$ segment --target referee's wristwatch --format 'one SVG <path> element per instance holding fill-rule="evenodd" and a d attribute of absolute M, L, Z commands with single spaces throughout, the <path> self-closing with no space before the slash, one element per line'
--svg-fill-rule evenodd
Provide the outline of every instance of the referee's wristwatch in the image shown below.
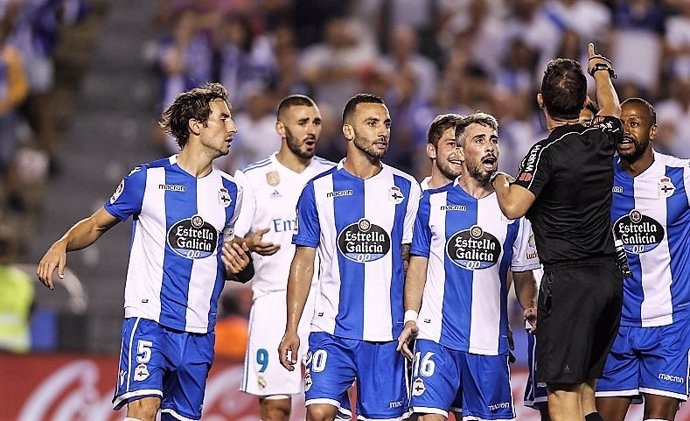
<path fill-rule="evenodd" d="M 611 79 L 616 79 L 617 77 L 616 73 L 615 72 L 610 66 L 610 65 L 603 63 L 596 63 L 592 68 L 590 72 L 590 74 L 593 78 L 597 71 L 606 70 L 608 73 Z"/>

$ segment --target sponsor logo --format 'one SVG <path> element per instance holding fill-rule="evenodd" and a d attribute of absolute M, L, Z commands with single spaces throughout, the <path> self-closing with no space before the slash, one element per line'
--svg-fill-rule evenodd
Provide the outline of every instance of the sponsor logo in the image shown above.
<path fill-rule="evenodd" d="M 492 404 L 488 405 L 489 412 L 490 411 L 496 411 L 502 409 L 510 409 L 510 402 L 502 402 L 500 403 Z"/>
<path fill-rule="evenodd" d="M 392 186 L 389 190 L 389 200 L 391 200 L 396 204 L 400 204 L 405 198 L 405 197 L 399 187 L 395 186 Z"/>
<path fill-rule="evenodd" d="M 289 232 L 298 233 L 298 225 L 297 218 L 293 219 L 288 219 L 276 218 L 272 220 L 273 230 L 278 233 L 279 232 Z"/>
<path fill-rule="evenodd" d="M 112 204 L 120 197 L 124 190 L 124 180 L 122 180 L 109 200 L 111 205 Z"/>
<path fill-rule="evenodd" d="M 666 177 L 662 177 L 657 184 L 657 188 L 658 196 L 666 198 L 670 197 L 675 191 L 675 187 L 672 182 L 670 178 Z"/>
<path fill-rule="evenodd" d="M 218 194 L 218 203 L 226 208 L 231 204 L 232 200 L 229 193 L 227 189 L 223 188 L 220 188 Z"/>
<path fill-rule="evenodd" d="M 617 193 L 622 194 L 624 191 L 622 186 L 618 186 L 614 185 L 612 189 L 612 193 Z"/>
<path fill-rule="evenodd" d="M 200 215 L 195 215 L 190 218 L 182 220 L 173 225 L 168 231 L 167 236 L 167 241 L 169 246 L 176 254 L 189 259 L 205 258 L 213 254 L 216 249 L 218 242 L 218 231 L 209 223 L 204 221 Z"/>
<path fill-rule="evenodd" d="M 668 374 L 664 373 L 660 373 L 658 376 L 659 379 L 663 381 L 668 381 L 683 384 L 685 380 L 684 379 L 683 377 Z"/>
<path fill-rule="evenodd" d="M 468 229 L 457 232 L 450 237 L 446 244 L 446 252 L 448 256 L 454 264 L 468 270 L 477 270 L 489 268 L 497 263 L 502 249 L 500 243 L 496 237 L 489 233 L 484 231 L 480 226 L 476 225 Z"/>
<path fill-rule="evenodd" d="M 149 376 L 149 373 L 146 365 L 142 363 L 142 364 L 137 365 L 136 369 L 135 367 L 134 381 L 142 381 L 146 380 Z"/>
<path fill-rule="evenodd" d="M 518 179 L 519 180 L 525 182 L 529 182 L 531 181 L 533 177 L 531 173 L 521 173 Z"/>
<path fill-rule="evenodd" d="M 282 197 L 282 196 L 278 190 L 274 190 L 269 196 L 269 198 L 273 199 Z"/>
<path fill-rule="evenodd" d="M 623 242 L 625 251 L 629 253 L 638 254 L 648 252 L 656 248 L 665 237 L 665 229 L 661 224 L 649 216 L 644 215 L 639 211 L 633 208 L 630 213 L 619 218 L 614 224 L 614 229 L 617 237 Z"/>
<path fill-rule="evenodd" d="M 394 402 L 389 402 L 389 408 L 398 408 L 403 406 L 404 402 L 405 401 L 392 401 Z"/>
<path fill-rule="evenodd" d="M 276 171 L 266 172 L 266 183 L 273 187 L 277 186 L 280 182 L 280 176 L 278 172 Z"/>
<path fill-rule="evenodd" d="M 339 250 L 343 256 L 352 261 L 362 263 L 378 260 L 387 254 L 391 246 L 390 238 L 387 232 L 381 227 L 371 223 L 367 219 L 363 218 L 357 222 L 349 225 L 342 230 L 338 236 L 337 242 Z"/>
<path fill-rule="evenodd" d="M 426 390 L 423 379 L 419 378 L 418 378 L 414 380 L 412 387 L 412 395 L 415 396 L 421 396 Z"/>
<path fill-rule="evenodd" d="M 441 211 L 466 211 L 466 206 L 462 205 L 443 205 L 439 207 Z"/>
<path fill-rule="evenodd" d="M 338 191 L 328 192 L 326 195 L 327 198 L 334 198 L 344 196 L 352 196 L 353 194 L 353 190 L 349 189 L 348 190 L 344 190 Z"/>
<path fill-rule="evenodd" d="M 185 187 L 184 185 L 164 184 L 159 184 L 159 189 L 161 190 L 177 192 L 183 192 L 185 191 Z"/>

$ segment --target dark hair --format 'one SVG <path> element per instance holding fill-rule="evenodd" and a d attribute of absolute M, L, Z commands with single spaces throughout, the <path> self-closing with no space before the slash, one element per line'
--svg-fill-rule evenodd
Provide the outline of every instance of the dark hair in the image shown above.
<path fill-rule="evenodd" d="M 626 104 L 630 103 L 633 104 L 637 104 L 641 105 L 646 108 L 648 115 L 650 125 L 653 125 L 657 123 L 656 118 L 656 112 L 654 106 L 650 103 L 644 99 L 638 97 L 634 97 L 625 100 L 621 103 L 621 107 Z"/>
<path fill-rule="evenodd" d="M 550 61 L 545 71 L 541 86 L 541 92 L 545 108 L 552 117 L 564 119 L 577 119 L 583 107 L 587 96 L 587 81 L 580 65 L 576 60 L 563 58 L 559 58 Z"/>
<path fill-rule="evenodd" d="M 438 147 L 438 143 L 444 132 L 452 127 L 454 130 L 461 121 L 463 117 L 458 114 L 443 114 L 436 116 L 430 125 L 427 134 L 427 141 L 435 147 Z"/>
<path fill-rule="evenodd" d="M 472 124 L 479 124 L 483 126 L 488 127 L 494 130 L 498 131 L 498 123 L 497 119 L 493 116 L 489 114 L 481 112 L 476 112 L 472 114 L 461 119 L 459 123 L 455 126 L 455 136 L 458 141 L 460 145 L 464 145 L 464 140 L 461 136 L 464 132 L 467 127 Z"/>
<path fill-rule="evenodd" d="M 282 114 L 291 107 L 295 106 L 299 106 L 316 107 L 315 102 L 309 97 L 304 95 L 294 94 L 296 95 L 291 95 L 284 98 L 277 107 L 276 114 L 277 119 L 280 120 Z"/>
<path fill-rule="evenodd" d="M 385 104 L 383 100 L 379 97 L 375 95 L 367 93 L 359 93 L 349 99 L 344 108 L 343 113 L 343 122 L 346 122 L 354 113 L 356 109 L 357 105 L 364 103 L 381 104 Z"/>
<path fill-rule="evenodd" d="M 189 120 L 194 119 L 206 125 L 211 111 L 210 102 L 220 99 L 227 102 L 228 98 L 228 92 L 220 83 L 208 83 L 204 85 L 179 94 L 174 101 L 164 112 L 159 120 L 159 124 L 165 132 L 175 138 L 180 148 L 184 148 L 187 143 L 189 136 Z"/>

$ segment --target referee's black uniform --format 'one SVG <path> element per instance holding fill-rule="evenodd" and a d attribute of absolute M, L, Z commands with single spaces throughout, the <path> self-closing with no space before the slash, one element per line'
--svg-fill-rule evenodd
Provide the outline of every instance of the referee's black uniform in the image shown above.
<path fill-rule="evenodd" d="M 535 144 L 523 161 L 515 183 L 531 191 L 537 198 L 526 215 L 532 223 L 537 248 L 544 270 L 539 296 L 537 330 L 537 354 L 538 380 L 553 384 L 578 384 L 590 379 L 600 377 L 609 350 L 618 328 L 622 302 L 622 276 L 616 262 L 610 224 L 610 215 L 613 181 L 613 158 L 617 142 L 622 139 L 623 131 L 620 120 L 614 117 L 597 117 L 591 128 L 578 124 L 560 126 L 553 129 L 548 138 Z"/>

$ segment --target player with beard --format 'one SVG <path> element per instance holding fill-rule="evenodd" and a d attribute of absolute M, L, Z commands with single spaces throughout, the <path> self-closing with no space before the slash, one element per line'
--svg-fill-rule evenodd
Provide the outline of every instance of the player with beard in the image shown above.
<path fill-rule="evenodd" d="M 640 98 L 630 98 L 621 105 L 621 118 L 624 130 L 624 140 L 617 145 L 618 156 L 615 160 L 612 214 L 613 227 L 616 238 L 622 240 L 627 253 L 632 276 L 625 279 L 621 324 L 607 360 L 602 377 L 597 384 L 596 399 L 597 409 L 605 421 L 624 421 L 631 401 L 644 397 L 644 420 L 673 420 L 680 404 L 688 399 L 687 377 L 690 352 L 690 267 L 687 263 L 690 247 L 690 162 L 656 152 L 651 148 L 657 135 L 656 113 L 652 105 Z"/>
<path fill-rule="evenodd" d="M 276 130 L 282 138 L 279 151 L 235 174 L 236 178 L 244 190 L 244 201 L 235 228 L 237 236 L 244 237 L 253 255 L 255 270 L 252 286 L 254 294 L 249 326 L 249 335 L 244 374 L 241 390 L 259 397 L 261 421 L 288 421 L 291 410 L 291 396 L 302 391 L 301 371 L 289 372 L 280 367 L 277 351 L 285 322 L 287 274 L 295 249 L 291 242 L 297 227 L 295 207 L 301 191 L 309 179 L 333 167 L 334 163 L 315 156 L 315 150 L 321 131 L 321 117 L 318 107 L 311 98 L 301 95 L 291 95 L 282 100 L 277 109 Z M 306 340 L 309 329 L 309 319 L 299 325 L 300 336 Z M 309 295 L 305 311 L 309 314 L 313 313 L 313 294 Z"/>
<path fill-rule="evenodd" d="M 508 270 L 512 270 L 518 299 L 524 310 L 525 319 L 533 323 L 536 317 L 536 284 L 531 270 L 540 268 L 536 252 L 530 241 L 531 227 L 525 218 L 510 220 L 502 214 L 489 179 L 498 167 L 498 123 L 492 115 L 476 113 L 462 119 L 456 129 L 463 174 L 448 188 L 426 191 L 421 200 L 415 224 L 410 263 L 405 285 L 406 324 L 399 340 L 399 348 L 409 359 L 414 360 L 410 404 L 412 411 L 422 421 L 445 421 L 450 411 L 456 412 L 456 419 L 506 420 L 515 418 L 510 384 L 507 303 L 509 286 Z M 416 337 L 414 355 L 410 349 L 410 341 Z M 456 402 L 462 402 L 462 414 L 457 412 Z"/>
<path fill-rule="evenodd" d="M 308 181 L 297 204 L 298 230 L 292 241 L 297 247 L 290 269 L 287 292 L 288 309 L 286 330 L 279 349 L 281 363 L 290 371 L 295 370 L 301 346 L 298 331 L 300 318 L 311 319 L 305 386 L 307 421 L 333 421 L 349 386 L 356 380 L 358 395 L 358 417 L 370 420 L 387 420 L 400 418 L 407 410 L 407 395 L 404 374 L 404 359 L 396 350 L 396 340 L 402 329 L 404 317 L 403 304 L 404 271 L 408 260 L 413 225 L 421 190 L 413 177 L 380 162 L 389 147 L 391 121 L 388 109 L 380 98 L 369 94 L 357 94 L 348 101 L 343 112 L 343 134 L 348 143 L 346 157 L 336 167 Z M 310 290 L 317 247 L 321 261 L 315 308 L 314 313 L 304 311 Z"/>
<path fill-rule="evenodd" d="M 422 190 L 433 189 L 442 187 L 450 183 L 461 174 L 462 163 L 458 156 L 458 151 L 457 142 L 455 136 L 455 127 L 461 121 L 462 116 L 455 114 L 444 114 L 436 117 L 432 122 L 429 128 L 427 136 L 428 141 L 426 149 L 426 152 L 431 161 L 431 175 L 427 177 L 420 183 Z"/>

